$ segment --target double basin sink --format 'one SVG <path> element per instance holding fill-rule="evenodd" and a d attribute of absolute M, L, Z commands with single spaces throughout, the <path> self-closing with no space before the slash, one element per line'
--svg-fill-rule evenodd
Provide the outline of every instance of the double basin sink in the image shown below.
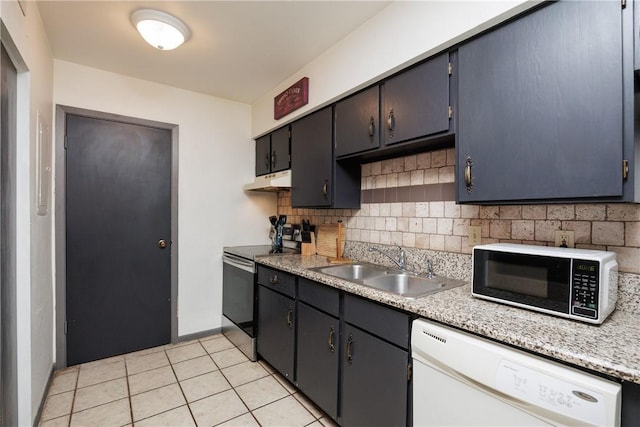
<path fill-rule="evenodd" d="M 431 278 L 399 270 L 392 269 L 382 266 L 364 263 L 353 263 L 355 264 L 336 265 L 312 268 L 310 270 L 353 282 L 382 291 L 413 299 L 449 289 L 465 284 L 465 282 L 444 277 L 435 276 Z"/>

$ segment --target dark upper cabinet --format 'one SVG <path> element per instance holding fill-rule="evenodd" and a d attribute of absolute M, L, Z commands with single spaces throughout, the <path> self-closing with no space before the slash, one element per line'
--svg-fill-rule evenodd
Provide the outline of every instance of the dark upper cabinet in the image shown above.
<path fill-rule="evenodd" d="M 619 2 L 560 1 L 552 3 L 462 45 L 458 52 L 458 128 L 456 144 L 457 158 L 457 200 L 463 203 L 504 202 L 520 202 L 529 200 L 617 198 L 623 195 L 623 154 L 625 142 L 633 132 L 624 135 L 624 121 L 631 117 L 625 111 L 626 96 L 633 96 L 633 87 L 622 88 L 630 82 L 623 74 L 623 11 Z"/>
<path fill-rule="evenodd" d="M 261 137 L 255 140 L 256 148 L 256 159 L 255 171 L 257 176 L 289 169 L 290 167 L 290 140 L 289 127 L 285 126 L 267 135 Z"/>
<path fill-rule="evenodd" d="M 335 106 L 334 114 L 335 136 L 335 155 L 338 157 L 375 149 L 380 147 L 380 105 L 379 86 L 377 85 L 338 102 Z"/>
<path fill-rule="evenodd" d="M 450 102 L 449 73 L 449 53 L 443 53 L 403 72 L 385 81 L 381 87 L 382 108 L 381 119 L 382 123 L 381 130 L 384 144 L 389 145 L 421 138 L 450 130 L 450 116 L 449 112 Z"/>
<path fill-rule="evenodd" d="M 360 167 L 358 163 L 340 164 L 335 162 L 333 151 L 333 118 L 332 107 L 327 107 L 304 117 L 292 123 L 291 128 L 292 184 L 291 194 L 292 207 L 356 208 L 360 206 Z"/>

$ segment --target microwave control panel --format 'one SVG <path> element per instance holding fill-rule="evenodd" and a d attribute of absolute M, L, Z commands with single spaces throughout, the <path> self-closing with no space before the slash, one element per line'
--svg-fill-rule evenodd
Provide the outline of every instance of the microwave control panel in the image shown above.
<path fill-rule="evenodd" d="M 582 260 L 572 259 L 571 296 L 571 314 L 584 317 L 596 319 L 598 316 L 599 292 L 599 266 L 597 262 L 593 261 Z"/>

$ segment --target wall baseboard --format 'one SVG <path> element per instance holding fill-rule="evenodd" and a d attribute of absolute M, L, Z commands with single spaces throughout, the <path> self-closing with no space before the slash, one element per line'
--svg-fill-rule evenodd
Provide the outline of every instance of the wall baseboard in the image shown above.
<path fill-rule="evenodd" d="M 216 328 L 185 335 L 179 336 L 178 335 L 176 343 L 178 343 L 202 338 L 213 335 L 219 334 L 223 331 L 221 327 L 220 328 Z"/>

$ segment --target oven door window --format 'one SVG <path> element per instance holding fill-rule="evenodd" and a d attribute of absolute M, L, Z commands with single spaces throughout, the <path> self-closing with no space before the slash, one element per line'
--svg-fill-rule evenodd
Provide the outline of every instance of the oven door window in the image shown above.
<path fill-rule="evenodd" d="M 478 250 L 474 254 L 474 292 L 504 300 L 564 313 L 569 313 L 570 273 L 570 260 L 566 259 L 534 255 L 518 254 Z"/>
<path fill-rule="evenodd" d="M 254 300 L 255 290 L 254 273 L 240 268 L 223 261 L 223 315 L 246 332 L 249 336 L 254 337 Z"/>

